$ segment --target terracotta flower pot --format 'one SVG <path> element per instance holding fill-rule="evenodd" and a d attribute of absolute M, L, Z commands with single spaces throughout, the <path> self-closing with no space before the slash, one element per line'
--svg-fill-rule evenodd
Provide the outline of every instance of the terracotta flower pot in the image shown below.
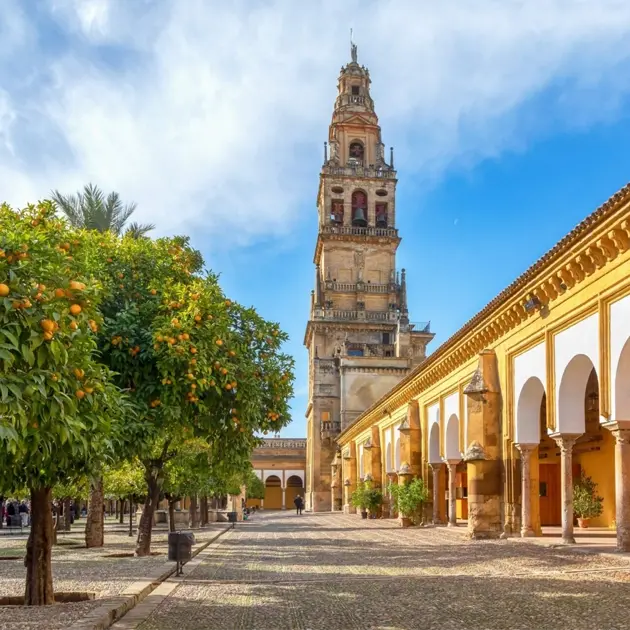
<path fill-rule="evenodd" d="M 367 511 L 362 511 L 361 514 L 361 518 L 363 519 L 367 519 L 368 515 Z"/>
<path fill-rule="evenodd" d="M 400 520 L 400 526 L 404 528 L 411 527 L 412 523 L 412 522 L 411 518 L 407 517 L 401 517 Z"/>
<path fill-rule="evenodd" d="M 578 516 L 578 524 L 579 528 L 584 529 L 589 527 L 590 519 L 591 518 L 579 518 Z"/>

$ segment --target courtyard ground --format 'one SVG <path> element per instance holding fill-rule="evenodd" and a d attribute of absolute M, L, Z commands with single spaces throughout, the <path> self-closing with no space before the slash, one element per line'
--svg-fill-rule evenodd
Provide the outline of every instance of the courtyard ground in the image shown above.
<path fill-rule="evenodd" d="M 464 529 L 431 528 L 400 530 L 392 520 L 363 521 L 355 516 L 305 514 L 299 517 L 290 512 L 259 514 L 250 522 L 238 525 L 199 555 L 194 566 L 189 566 L 183 580 L 170 579 L 113 627 L 117 630 L 196 630 L 200 629 L 297 630 L 519 629 L 622 630 L 630 627 L 627 604 L 630 581 L 630 557 L 516 541 L 467 542 Z"/>
<path fill-rule="evenodd" d="M 64 630 L 93 613 L 98 608 L 114 603 L 135 584 L 142 580 L 156 578 L 173 568 L 174 562 L 167 562 L 167 532 L 165 527 L 154 530 L 152 538 L 152 551 L 156 554 L 147 558 L 119 557 L 126 554 L 133 555 L 137 536 L 129 537 L 127 526 L 115 523 L 114 519 L 108 519 L 105 536 L 105 547 L 86 549 L 84 538 L 85 521 L 81 520 L 74 525 L 71 533 L 59 533 L 58 545 L 53 548 L 53 566 L 54 588 L 56 592 L 80 591 L 94 593 L 96 598 L 91 601 L 63 604 L 45 607 L 0 606 L 0 630 Z M 9 534 L 5 530 L 0 537 L 0 596 L 24 594 L 26 571 L 23 560 L 26 547 L 27 535 Z M 226 529 L 226 524 L 217 523 L 195 532 L 198 547 Z"/>

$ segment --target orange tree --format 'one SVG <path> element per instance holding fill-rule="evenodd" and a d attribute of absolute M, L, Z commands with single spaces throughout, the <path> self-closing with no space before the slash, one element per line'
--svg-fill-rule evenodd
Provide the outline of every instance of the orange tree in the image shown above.
<path fill-rule="evenodd" d="M 6 205 L 0 206 L 0 471 L 0 493 L 25 486 L 30 490 L 32 523 L 25 561 L 27 570 L 25 600 L 28 605 L 53 603 L 51 548 L 53 539 L 51 509 L 52 489 L 57 483 L 73 479 L 89 471 L 92 462 L 106 456 L 122 434 L 121 413 L 125 401 L 111 381 L 110 371 L 95 360 L 96 340 L 100 319 L 97 309 L 101 289 L 90 272 L 99 254 L 98 247 L 89 234 L 72 229 L 55 216 L 52 204 L 44 202 L 16 212 Z"/>
<path fill-rule="evenodd" d="M 117 239 L 112 235 L 101 235 L 101 250 L 107 272 L 103 282 L 112 288 L 112 297 L 102 304 L 103 322 L 100 346 L 103 359 L 117 374 L 117 384 L 130 392 L 153 437 L 138 443 L 138 457 L 143 464 L 147 488 L 146 499 L 138 529 L 136 554 L 142 556 L 150 552 L 152 523 L 164 479 L 164 465 L 179 452 L 186 440 L 197 437 L 220 449 L 224 460 L 247 460 L 259 433 L 280 428 L 288 422 L 288 399 L 292 394 L 293 360 L 280 350 L 286 336 L 276 325 L 261 318 L 253 308 L 245 308 L 226 298 L 215 275 L 204 271 L 201 255 L 191 248 L 185 238 L 157 239 Z"/>

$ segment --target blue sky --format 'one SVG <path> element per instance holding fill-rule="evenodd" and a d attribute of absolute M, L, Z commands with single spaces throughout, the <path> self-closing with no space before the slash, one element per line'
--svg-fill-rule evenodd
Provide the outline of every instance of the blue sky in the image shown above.
<path fill-rule="evenodd" d="M 629 180 L 630 2 L 615 0 L 483 0 L 430 2 L 421 0 L 318 0 L 306 4 L 283 0 L 216 2 L 209 0 L 0 0 L 0 196 L 17 206 L 46 196 L 53 187 L 70 193 L 90 181 L 139 203 L 138 220 L 156 222 L 158 234 L 189 233 L 232 298 L 255 306 L 292 336 L 287 348 L 297 359 L 297 376 L 293 423 L 282 434 L 303 436 L 307 365 L 302 343 L 313 279 L 312 255 L 316 236 L 315 196 L 339 68 L 349 60 L 348 28 L 353 27 L 361 61 L 371 69 L 373 95 L 387 147 L 394 145 L 399 176 L 397 214 L 402 238 L 397 265 L 408 269 L 411 320 L 430 320 L 437 337 L 428 349 L 437 347 L 582 219 Z"/>

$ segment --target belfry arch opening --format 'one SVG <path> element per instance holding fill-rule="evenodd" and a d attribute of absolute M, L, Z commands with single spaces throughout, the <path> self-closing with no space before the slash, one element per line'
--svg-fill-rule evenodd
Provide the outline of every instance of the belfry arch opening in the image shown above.
<path fill-rule="evenodd" d="M 364 146 L 362 142 L 355 140 L 350 143 L 349 148 L 349 164 L 353 166 L 362 166 L 364 162 Z"/>
<path fill-rule="evenodd" d="M 352 194 L 352 226 L 357 227 L 367 227 L 367 194 L 362 190 L 355 190 Z"/>

